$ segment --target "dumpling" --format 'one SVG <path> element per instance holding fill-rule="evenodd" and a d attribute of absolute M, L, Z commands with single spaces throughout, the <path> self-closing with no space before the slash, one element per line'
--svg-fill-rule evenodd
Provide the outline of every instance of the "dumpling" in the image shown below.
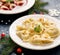
<path fill-rule="evenodd" d="M 53 38 L 57 37 L 59 34 L 59 30 L 56 28 L 51 27 L 51 28 L 47 30 L 47 33 Z"/>
<path fill-rule="evenodd" d="M 16 31 L 26 30 L 26 27 L 25 26 L 21 26 L 17 25 L 16 27 Z"/>
<path fill-rule="evenodd" d="M 49 38 L 51 39 L 40 38 L 42 37 L 39 35 L 33 35 L 35 36 L 31 37 L 29 42 L 36 45 L 40 45 L 49 43 L 53 42 L 53 39 Z"/>
<path fill-rule="evenodd" d="M 29 39 L 30 35 L 29 37 L 29 32 L 25 30 L 21 31 L 18 31 L 16 32 L 17 36 L 18 36 L 25 42 Z"/>

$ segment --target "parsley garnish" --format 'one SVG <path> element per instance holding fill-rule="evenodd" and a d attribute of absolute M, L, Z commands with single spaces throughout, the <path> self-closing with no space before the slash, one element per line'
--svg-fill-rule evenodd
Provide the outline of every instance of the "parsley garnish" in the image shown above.
<path fill-rule="evenodd" d="M 41 29 L 40 25 L 39 25 L 35 27 L 34 30 L 34 31 L 39 32 L 41 31 Z"/>

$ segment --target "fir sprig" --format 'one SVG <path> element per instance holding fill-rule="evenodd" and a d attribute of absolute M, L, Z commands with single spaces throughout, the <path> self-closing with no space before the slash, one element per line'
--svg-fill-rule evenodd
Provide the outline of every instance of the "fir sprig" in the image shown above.
<path fill-rule="evenodd" d="M 44 7 L 44 6 L 48 4 L 48 2 L 43 2 L 39 0 L 35 0 L 35 2 L 34 6 L 30 9 L 28 13 L 31 14 L 35 12 L 36 11 L 43 12 L 44 13 L 48 13 L 48 11 L 42 8 Z"/>
<path fill-rule="evenodd" d="M 17 45 L 13 42 L 9 36 L 5 36 L 4 38 L 0 40 L 0 45 L 4 45 L 4 47 L 0 55 L 9 55 L 9 54 Z"/>

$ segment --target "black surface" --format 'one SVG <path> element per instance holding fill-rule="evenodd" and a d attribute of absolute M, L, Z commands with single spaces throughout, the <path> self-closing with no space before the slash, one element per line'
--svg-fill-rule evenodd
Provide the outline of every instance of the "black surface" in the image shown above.
<path fill-rule="evenodd" d="M 8 24 L 8 25 L 12 23 L 12 22 L 18 18 L 28 14 L 28 11 L 25 12 L 16 14 L 10 14 L 12 15 L 6 14 L 0 14 L 0 24 L 5 24 L 5 22 L 8 22 Z M 2 23 L 1 20 L 5 21 Z M 10 22 L 7 21 L 10 20 L 12 21 Z"/>
<path fill-rule="evenodd" d="M 16 51 L 17 48 L 22 48 L 23 51 L 21 51 L 25 54 L 23 55 L 60 55 L 60 46 L 54 48 L 53 49 L 45 50 L 33 50 L 27 49 L 20 47 L 16 47 L 13 52 L 11 52 L 12 54 L 14 52 L 15 53 L 18 55 L 21 55 L 23 53 L 17 54 Z"/>

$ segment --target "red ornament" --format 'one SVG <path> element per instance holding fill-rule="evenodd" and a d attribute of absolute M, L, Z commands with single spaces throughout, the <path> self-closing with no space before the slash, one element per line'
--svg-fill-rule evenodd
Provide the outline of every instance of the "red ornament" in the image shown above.
<path fill-rule="evenodd" d="M 1 36 L 3 39 L 5 37 L 5 33 L 2 33 Z"/>
<path fill-rule="evenodd" d="M 21 48 L 17 48 L 17 53 L 22 53 L 22 49 Z"/>

